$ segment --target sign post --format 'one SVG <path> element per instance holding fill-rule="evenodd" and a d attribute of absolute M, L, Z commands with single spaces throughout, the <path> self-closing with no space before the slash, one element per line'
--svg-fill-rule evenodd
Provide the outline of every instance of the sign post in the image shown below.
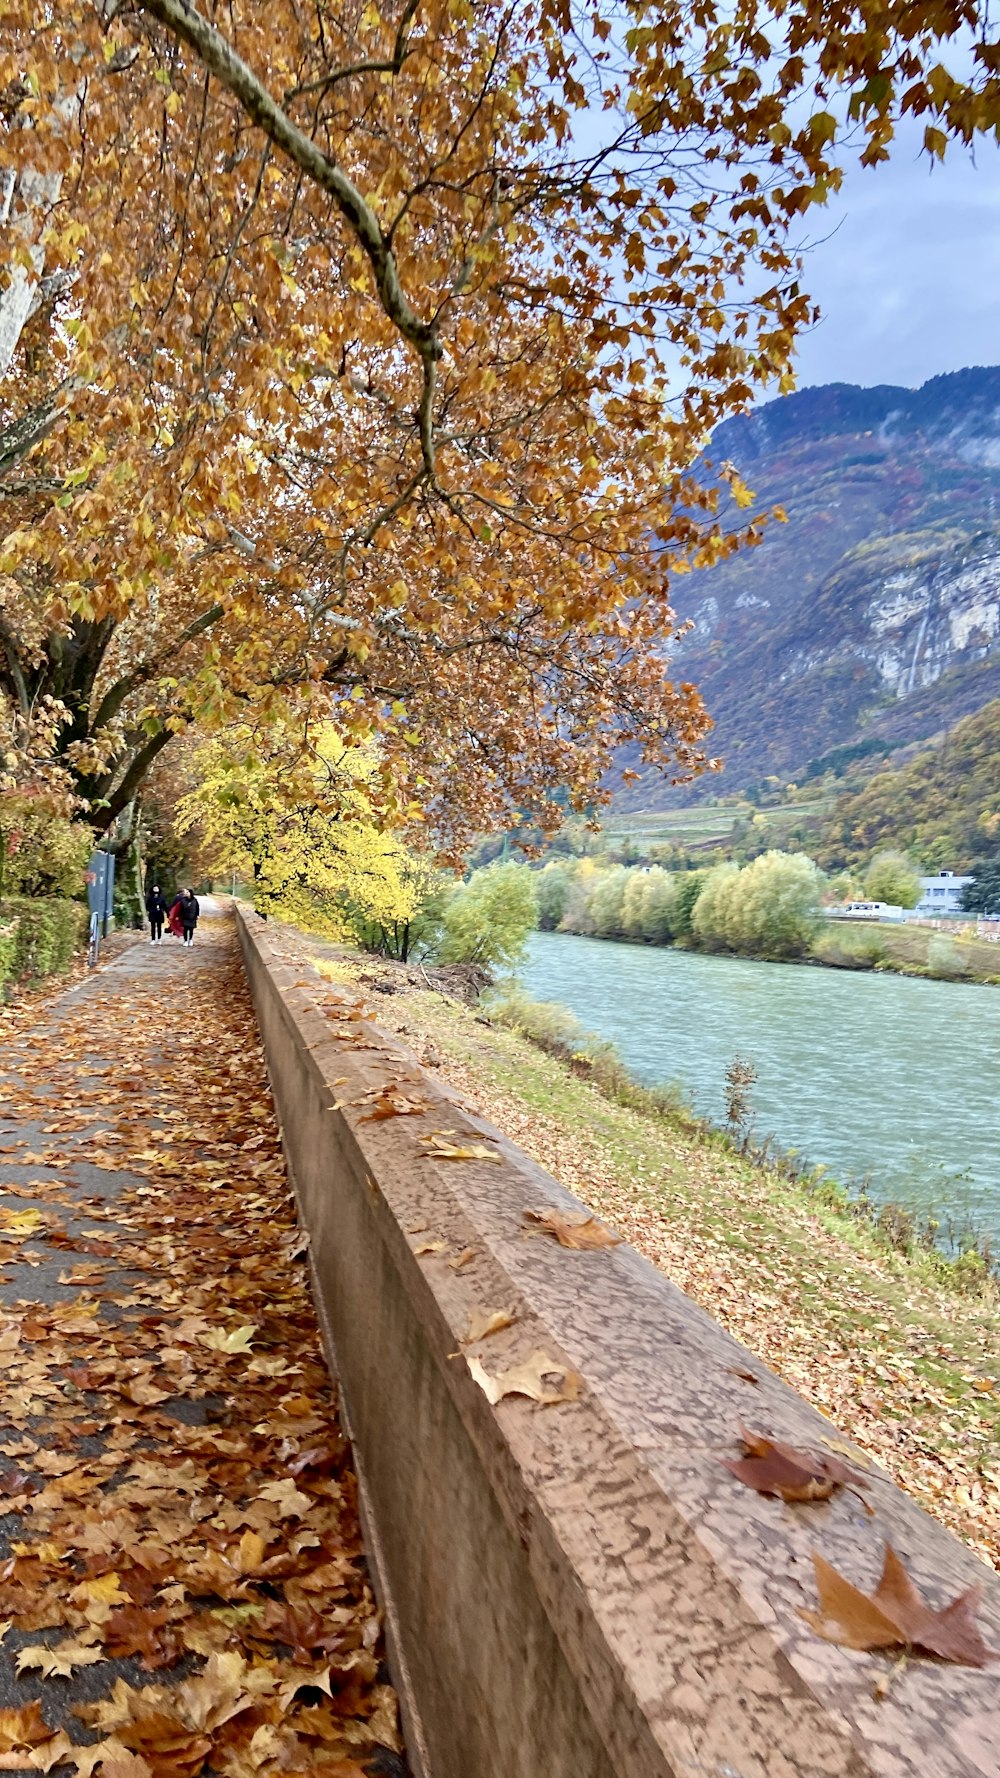
<path fill-rule="evenodd" d="M 91 915 L 96 914 L 101 923 L 101 934 L 106 938 L 112 917 L 115 868 L 115 854 L 97 849 L 91 856 L 87 873 L 88 903 Z"/>

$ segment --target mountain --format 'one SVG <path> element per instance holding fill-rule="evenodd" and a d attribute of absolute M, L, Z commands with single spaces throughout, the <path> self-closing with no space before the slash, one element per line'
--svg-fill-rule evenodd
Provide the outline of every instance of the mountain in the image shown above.
<path fill-rule="evenodd" d="M 869 744 L 873 751 L 932 738 L 1000 694 L 1000 367 L 969 369 L 933 379 L 917 390 L 839 384 L 806 389 L 724 423 L 713 436 L 706 463 L 734 462 L 762 508 L 783 507 L 788 523 L 771 522 L 760 547 L 675 582 L 676 607 L 695 627 L 674 653 L 670 676 L 696 682 L 716 725 L 708 746 L 725 760 L 724 776 L 708 776 L 687 789 L 673 790 L 648 772 L 615 799 L 619 808 L 650 808 L 739 790 L 772 774 L 788 781 L 833 749 Z"/>

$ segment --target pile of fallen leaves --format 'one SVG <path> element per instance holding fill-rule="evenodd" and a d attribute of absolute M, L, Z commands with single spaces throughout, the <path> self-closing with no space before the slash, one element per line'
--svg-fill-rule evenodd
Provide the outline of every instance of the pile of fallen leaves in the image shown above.
<path fill-rule="evenodd" d="M 203 922 L 195 950 L 142 948 L 0 1047 L 0 1371 L 0 1770 L 65 1770 L 107 1778 L 270 1778 L 352 1778 L 401 1772 L 395 1696 L 385 1679 L 380 1630 L 360 1542 L 354 1475 L 321 1350 L 257 1035 L 231 930 Z"/>

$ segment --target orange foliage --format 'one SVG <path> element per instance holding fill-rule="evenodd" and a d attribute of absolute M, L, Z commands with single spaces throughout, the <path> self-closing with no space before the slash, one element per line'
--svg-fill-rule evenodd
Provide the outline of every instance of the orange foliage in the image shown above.
<path fill-rule="evenodd" d="M 696 487 L 689 469 L 710 428 L 773 379 L 788 387 L 795 335 L 814 315 L 799 280 L 791 230 L 838 180 L 841 98 L 866 125 L 866 159 L 880 158 L 900 108 L 927 115 L 929 153 L 997 122 L 992 47 L 980 43 L 972 79 L 958 83 L 936 65 L 937 38 L 979 19 L 977 4 L 877 2 L 860 23 L 852 6 L 648 3 L 605 10 L 459 0 L 349 1 L 342 8 L 233 0 L 218 29 L 187 0 L 7 0 L 1 70 L 0 205 L 10 209 L 12 256 L 0 307 L 0 362 L 12 365 L 0 415 L 0 490 L 8 519 L 0 556 L 0 681 L 14 706 L 46 694 L 67 704 L 61 752 L 100 824 L 127 802 L 172 731 L 253 705 L 264 718 L 281 701 L 318 701 L 345 734 L 377 735 L 396 812 L 424 805 L 432 825 L 455 836 L 522 808 L 555 822 L 554 790 L 568 784 L 579 807 L 598 794 L 611 747 L 623 743 L 681 773 L 701 768 L 707 722 L 694 688 L 666 678 L 670 573 L 714 561 L 760 536 L 759 516 L 730 534 L 715 519 L 718 488 Z M 752 497 L 723 465 L 738 506 Z"/>

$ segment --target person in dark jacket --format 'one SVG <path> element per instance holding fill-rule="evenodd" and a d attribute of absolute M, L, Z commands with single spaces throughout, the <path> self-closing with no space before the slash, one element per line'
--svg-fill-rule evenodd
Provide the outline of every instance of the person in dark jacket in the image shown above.
<path fill-rule="evenodd" d="M 200 912 L 199 902 L 190 887 L 183 890 L 179 899 L 179 913 L 183 936 L 184 944 L 188 946 L 192 945 L 195 931 Z"/>
<path fill-rule="evenodd" d="M 162 941 L 163 922 L 167 914 L 167 904 L 158 884 L 148 890 L 145 900 L 146 909 L 151 931 L 151 942 L 155 945 Z"/>

